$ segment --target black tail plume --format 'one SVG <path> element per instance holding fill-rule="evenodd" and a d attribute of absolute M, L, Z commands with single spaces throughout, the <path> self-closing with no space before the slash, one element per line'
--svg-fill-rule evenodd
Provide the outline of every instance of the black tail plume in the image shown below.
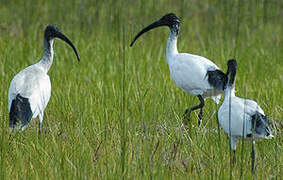
<path fill-rule="evenodd" d="M 208 80 L 209 84 L 215 88 L 216 89 L 223 91 L 227 83 L 227 75 L 221 71 L 217 69 L 218 70 L 211 71 L 207 71 L 206 77 L 207 76 L 208 76 Z"/>
<path fill-rule="evenodd" d="M 18 128 L 21 128 L 27 125 L 30 121 L 32 117 L 32 113 L 29 101 L 29 99 L 27 98 L 22 97 L 20 94 L 17 94 L 16 98 L 13 100 L 11 106 L 9 116 L 9 124 L 10 128 L 16 128 L 18 125 Z"/>
<path fill-rule="evenodd" d="M 252 116 L 252 128 L 254 128 L 255 132 L 255 133 L 259 134 L 263 134 L 267 136 L 269 136 L 271 133 L 271 131 L 269 127 L 269 119 L 268 117 L 263 115 L 264 114 L 257 113 L 256 114 Z"/>

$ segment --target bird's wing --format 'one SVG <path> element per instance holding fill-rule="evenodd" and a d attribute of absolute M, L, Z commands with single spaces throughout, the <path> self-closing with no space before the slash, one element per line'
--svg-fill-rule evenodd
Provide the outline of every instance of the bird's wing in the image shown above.
<path fill-rule="evenodd" d="M 234 101 L 234 98 L 231 102 L 231 105 L 227 102 L 226 103 L 225 98 L 222 104 L 218 110 L 218 120 L 220 125 L 229 136 L 230 132 L 231 129 L 231 135 L 234 136 L 241 136 L 247 132 L 244 130 L 247 124 L 246 123 L 246 116 L 242 106 L 238 101 Z M 230 112 L 230 108 L 231 106 L 231 111 Z"/>
<path fill-rule="evenodd" d="M 247 119 L 247 126 L 248 136 L 252 134 L 254 128 L 254 133 L 255 137 L 262 138 L 268 138 L 273 137 L 271 131 L 269 127 L 269 119 L 265 114 L 261 107 L 254 101 L 249 99 L 245 99 L 241 98 L 244 108 L 248 118 Z"/>
<path fill-rule="evenodd" d="M 23 97 L 28 99 L 28 100 L 30 104 L 33 115 L 33 118 L 37 116 L 38 114 L 44 110 L 49 100 L 51 93 L 51 85 L 50 80 L 48 75 L 39 69 L 34 69 L 36 68 L 29 67 L 27 68 L 18 73 L 13 79 L 10 85 L 9 90 L 8 101 L 9 111 L 10 111 L 12 100 L 19 94 Z"/>
<path fill-rule="evenodd" d="M 237 136 L 243 136 L 245 137 L 249 134 L 251 134 L 252 120 L 254 115 L 256 114 L 260 114 L 264 117 L 264 112 L 256 102 L 248 99 L 245 99 L 237 97 L 233 97 L 231 103 L 231 127 L 232 135 Z M 219 107 L 218 115 L 218 119 L 221 125 L 226 132 L 229 133 L 229 102 L 224 100 L 224 101 L 220 108 Z"/>
<path fill-rule="evenodd" d="M 170 69 L 170 73 L 172 77 L 176 84 L 186 92 L 192 94 L 197 94 L 195 95 L 201 94 L 201 95 L 208 90 L 213 89 L 213 87 L 208 83 L 207 76 L 207 69 L 214 70 L 218 69 L 218 67 L 213 63 L 205 58 L 201 57 L 202 56 L 193 55 L 185 53 L 180 53 L 176 56 L 177 60 L 176 61 L 170 62 L 169 69 Z"/>
<path fill-rule="evenodd" d="M 206 71 L 213 71 L 219 69 L 219 67 L 214 63 L 208 59 L 204 57 L 196 55 L 190 55 L 199 61 L 199 63 L 201 63 L 204 68 L 205 66 Z"/>
<path fill-rule="evenodd" d="M 191 65 L 196 66 L 199 68 L 203 68 L 206 72 L 208 70 L 212 71 L 218 69 L 219 69 L 219 67 L 211 61 L 208 59 L 204 57 L 192 54 L 184 53 L 179 53 L 178 55 L 178 59 L 180 59 L 182 61 L 186 61 L 186 63 Z"/>
<path fill-rule="evenodd" d="M 25 81 L 25 73 L 24 70 L 21 71 L 13 77 L 12 81 L 11 82 L 9 87 L 8 98 L 8 107 L 10 112 L 11 105 L 13 100 L 16 98 L 17 94 L 21 94 L 22 93 L 22 89 L 26 89 L 27 87 L 25 86 L 28 86 Z M 25 95 L 26 97 L 26 94 Z"/>
<path fill-rule="evenodd" d="M 51 94 L 51 85 L 50 80 L 48 75 L 47 75 L 42 78 L 41 77 L 40 84 L 38 81 L 37 86 L 38 90 L 33 92 L 32 96 L 30 96 L 31 108 L 33 112 L 33 118 L 37 117 L 39 113 L 43 113 L 43 112 L 47 105 L 49 101 Z"/>
<path fill-rule="evenodd" d="M 242 105 L 243 105 L 246 112 L 248 114 L 251 116 L 252 116 L 257 113 L 259 113 L 263 115 L 265 115 L 263 110 L 262 109 L 257 103 L 257 102 L 254 101 L 249 99 L 239 98 L 238 98 L 240 102 L 241 100 Z"/>

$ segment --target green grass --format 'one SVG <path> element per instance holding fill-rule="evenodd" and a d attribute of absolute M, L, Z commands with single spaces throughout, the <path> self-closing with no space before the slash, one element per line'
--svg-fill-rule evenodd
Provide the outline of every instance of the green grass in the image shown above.
<path fill-rule="evenodd" d="M 198 103 L 197 98 L 187 94 L 177 87 L 171 79 L 165 57 L 166 40 L 169 34 L 167 27 L 154 30 L 140 38 L 132 48 L 128 47 L 135 34 L 145 26 L 169 12 L 175 12 L 182 20 L 178 45 L 179 52 L 186 52 L 203 56 L 212 60 L 226 72 L 226 63 L 229 58 L 236 58 L 239 68 L 236 81 L 237 95 L 256 100 L 270 118 L 275 138 L 271 140 L 261 140 L 256 143 L 256 179 L 280 179 L 283 172 L 282 106 L 283 98 L 283 2 L 275 0 L 228 1 L 224 0 L 216 1 L 205 0 L 201 1 L 134 1 L 130 0 L 116 1 L 84 1 L 68 0 L 33 1 L 1 0 L 0 13 L 0 119 L 0 179 L 173 179 L 229 179 L 232 171 L 232 179 L 248 179 L 252 178 L 250 154 L 251 146 L 249 142 L 237 143 L 237 164 L 231 170 L 228 137 L 218 126 L 216 116 L 217 106 L 208 98 L 204 111 L 204 126 L 197 128 L 197 112 L 192 113 L 192 120 L 188 132 L 181 129 L 181 116 L 187 107 Z M 81 62 L 77 62 L 73 50 L 60 40 L 55 40 L 55 58 L 49 74 L 52 82 L 52 96 L 46 109 L 42 135 L 38 137 L 38 119 L 33 120 L 24 132 L 19 132 L 9 142 L 7 95 L 10 82 L 15 74 L 25 67 L 38 61 L 43 54 L 43 31 L 46 24 L 55 24 L 70 38 L 77 48 L 81 57 Z"/>

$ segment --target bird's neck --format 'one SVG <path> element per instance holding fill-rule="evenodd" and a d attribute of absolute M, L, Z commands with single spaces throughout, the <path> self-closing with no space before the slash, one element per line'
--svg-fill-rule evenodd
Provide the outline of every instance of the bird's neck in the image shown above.
<path fill-rule="evenodd" d="M 171 29 L 170 30 L 170 34 L 167 42 L 166 53 L 166 58 L 168 63 L 170 63 L 171 60 L 175 58 L 172 57 L 177 54 L 178 54 L 177 45 L 177 41 L 178 35 L 176 34 L 179 34 L 175 31 Z"/>
<path fill-rule="evenodd" d="M 48 41 L 49 40 L 44 39 L 44 55 L 39 63 L 43 68 L 46 72 L 48 72 L 52 64 L 54 55 L 53 44 L 53 39 Z"/>
<path fill-rule="evenodd" d="M 230 97 L 235 97 L 235 92 L 234 83 L 232 86 L 228 86 L 224 91 L 224 95 L 225 93 L 224 97 L 224 101 L 227 100 L 229 100 Z"/>

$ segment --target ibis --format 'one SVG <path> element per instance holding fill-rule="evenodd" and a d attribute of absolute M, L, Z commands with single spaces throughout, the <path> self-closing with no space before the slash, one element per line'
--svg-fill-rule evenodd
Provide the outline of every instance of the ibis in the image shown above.
<path fill-rule="evenodd" d="M 218 110 L 218 120 L 220 125 L 227 134 L 229 138 L 230 142 L 230 148 L 233 152 L 233 156 L 234 163 L 236 160 L 235 151 L 237 142 L 242 139 L 250 139 L 252 146 L 251 156 L 252 160 L 252 171 L 254 171 L 255 157 L 255 151 L 254 149 L 255 139 L 269 139 L 274 137 L 271 132 L 269 125 L 269 117 L 265 116 L 264 112 L 260 106 L 254 101 L 249 99 L 246 99 L 235 96 L 235 79 L 237 68 L 237 64 L 236 60 L 232 59 L 227 62 L 228 67 L 227 72 L 227 82 L 224 88 L 224 99 L 221 105 Z"/>
<path fill-rule="evenodd" d="M 41 132 L 41 128 L 44 117 L 44 111 L 47 105 L 51 95 L 51 84 L 50 79 L 47 73 L 52 65 L 54 54 L 53 46 L 54 38 L 58 38 L 64 41 L 71 46 L 75 53 L 79 62 L 80 58 L 79 55 L 75 47 L 71 41 L 59 30 L 57 26 L 53 25 L 49 25 L 45 28 L 44 35 L 44 54 L 40 61 L 36 63 L 25 68 L 15 75 L 10 84 L 8 96 L 9 120 L 9 126 L 11 131 L 14 129 L 19 129 L 24 130 L 29 123 L 33 118 L 39 117 L 39 133 Z"/>
<path fill-rule="evenodd" d="M 218 104 L 221 97 L 221 93 L 223 93 L 223 87 L 226 81 L 226 75 L 212 62 L 204 57 L 187 53 L 179 53 L 177 49 L 177 40 L 179 32 L 180 26 L 180 20 L 174 13 L 170 13 L 165 15 L 160 19 L 154 22 L 143 29 L 136 35 L 130 45 L 131 47 L 139 37 L 146 32 L 152 29 L 162 26 L 167 26 L 170 30 L 170 34 L 167 42 L 166 53 L 166 59 L 168 64 L 171 77 L 178 87 L 188 94 L 196 95 L 200 102 L 198 105 L 192 107 L 188 107 L 185 111 L 184 115 L 185 119 L 189 121 L 191 112 L 195 110 L 200 109 L 198 117 L 198 122 L 200 126 L 202 120 L 203 114 L 203 109 L 206 97 L 210 97 Z"/>

